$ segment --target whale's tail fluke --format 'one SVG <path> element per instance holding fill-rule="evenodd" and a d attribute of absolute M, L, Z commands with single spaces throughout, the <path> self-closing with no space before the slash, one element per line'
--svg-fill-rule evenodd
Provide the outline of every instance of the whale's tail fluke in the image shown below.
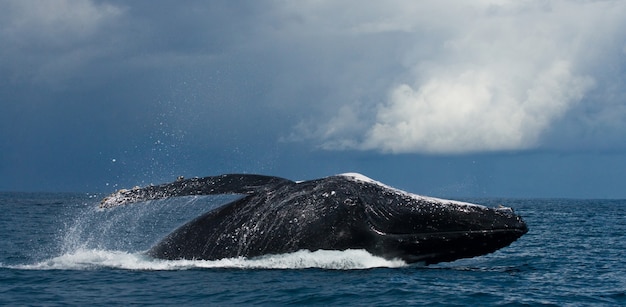
<path fill-rule="evenodd" d="M 224 174 L 224 175 L 199 178 L 184 179 L 180 177 L 175 182 L 154 186 L 149 186 L 141 188 L 137 187 L 129 190 L 125 189 L 119 190 L 104 198 L 99 205 L 100 208 L 108 208 L 138 202 L 179 196 L 196 195 L 240 194 L 249 194 L 273 188 L 280 184 L 296 184 L 293 181 L 278 177 L 248 174 Z"/>

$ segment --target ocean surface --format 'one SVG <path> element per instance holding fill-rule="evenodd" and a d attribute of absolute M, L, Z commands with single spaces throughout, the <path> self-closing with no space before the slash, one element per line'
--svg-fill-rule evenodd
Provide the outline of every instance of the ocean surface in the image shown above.
<path fill-rule="evenodd" d="M 0 305 L 206 305 L 356 305 L 385 306 L 429 305 L 438 306 L 492 305 L 505 306 L 607 306 L 626 305 L 626 200 L 510 199 L 459 199 L 489 206 L 506 205 L 522 215 L 529 226 L 529 232 L 510 246 L 485 256 L 428 266 L 406 265 L 400 261 L 389 261 L 375 257 L 361 250 L 301 252 L 250 259 L 225 259 L 217 261 L 168 261 L 151 259 L 141 253 L 175 228 L 195 216 L 234 198 L 230 197 L 189 197 L 151 202 L 99 211 L 96 207 L 103 195 L 27 193 L 0 193 Z"/>

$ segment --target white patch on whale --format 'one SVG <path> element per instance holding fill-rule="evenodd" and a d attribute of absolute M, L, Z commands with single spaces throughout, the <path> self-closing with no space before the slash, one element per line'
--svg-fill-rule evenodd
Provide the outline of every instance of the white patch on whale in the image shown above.
<path fill-rule="evenodd" d="M 386 189 L 388 189 L 400 194 L 410 197 L 417 200 L 427 201 L 432 203 L 451 204 L 459 206 L 467 206 L 488 208 L 482 205 L 481 205 L 458 201 L 425 196 L 420 195 L 407 192 L 387 185 L 381 182 L 372 179 L 366 176 L 359 173 L 344 173 L 338 175 L 352 180 L 356 182 L 364 182 L 380 186 Z"/>

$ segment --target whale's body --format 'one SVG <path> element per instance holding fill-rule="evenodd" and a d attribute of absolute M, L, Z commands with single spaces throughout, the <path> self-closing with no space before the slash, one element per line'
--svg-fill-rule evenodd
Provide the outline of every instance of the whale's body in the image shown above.
<path fill-rule="evenodd" d="M 401 259 L 408 263 L 421 262 L 428 264 L 477 256 L 493 252 L 510 244 L 528 231 L 523 220 L 509 208 L 488 208 L 480 205 L 420 196 L 389 187 L 359 174 L 345 174 L 307 181 L 296 182 L 276 177 L 257 175 L 228 174 L 226 175 L 180 180 L 168 184 L 118 191 L 102 201 L 101 207 L 109 207 L 146 200 L 186 195 L 243 194 L 242 198 L 208 212 L 181 226 L 150 249 L 148 255 L 164 259 L 201 259 L 212 260 L 236 257 L 254 257 L 269 254 L 279 254 L 299 251 L 363 249 L 374 255 L 390 259 Z"/>

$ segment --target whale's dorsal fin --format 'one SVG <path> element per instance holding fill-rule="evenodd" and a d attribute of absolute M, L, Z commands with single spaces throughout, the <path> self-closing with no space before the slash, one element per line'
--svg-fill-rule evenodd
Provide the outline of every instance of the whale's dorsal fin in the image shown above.
<path fill-rule="evenodd" d="M 108 208 L 138 202 L 150 200 L 181 196 L 194 195 L 242 194 L 251 194 L 260 191 L 270 189 L 280 184 L 296 184 L 293 181 L 278 177 L 250 174 L 226 174 L 222 175 L 199 178 L 184 179 L 180 178 L 173 182 L 155 186 L 149 186 L 141 188 L 137 187 L 129 190 L 123 189 L 113 193 L 102 200 L 99 206 L 101 208 Z"/>

